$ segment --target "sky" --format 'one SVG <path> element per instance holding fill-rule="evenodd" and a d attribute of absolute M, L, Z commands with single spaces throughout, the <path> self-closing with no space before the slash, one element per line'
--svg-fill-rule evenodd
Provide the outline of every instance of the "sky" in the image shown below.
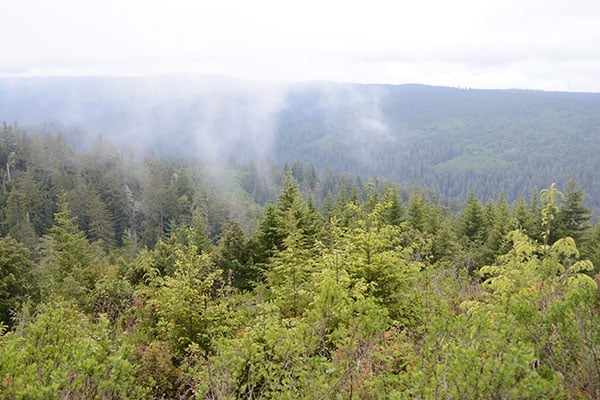
<path fill-rule="evenodd" d="M 0 0 L 0 76 L 97 75 L 213 74 L 263 81 L 288 81 L 319 80 L 367 83 L 413 83 L 474 88 L 512 88 L 569 91 L 600 92 L 600 0 L 398 0 L 394 1 L 282 0 L 208 0 Z"/>

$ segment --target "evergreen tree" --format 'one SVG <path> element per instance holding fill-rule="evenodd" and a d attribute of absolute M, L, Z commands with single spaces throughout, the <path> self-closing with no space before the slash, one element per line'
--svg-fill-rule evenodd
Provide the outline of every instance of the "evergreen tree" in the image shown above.
<path fill-rule="evenodd" d="M 386 209 L 385 218 L 386 223 L 391 225 L 400 226 L 404 220 L 405 216 L 405 211 L 403 203 L 399 195 L 398 190 L 387 187 L 384 190 L 382 198 L 383 202 L 389 203 L 389 207 Z"/>
<path fill-rule="evenodd" d="M 20 305 L 29 298 L 35 301 L 39 301 L 36 284 L 33 273 L 33 264 L 29 257 L 29 252 L 27 248 L 9 236 L 0 239 L 0 323 L 10 327 L 12 326 L 12 314 L 17 311 Z"/>
<path fill-rule="evenodd" d="M 275 251 L 282 246 L 284 238 L 283 232 L 278 227 L 279 223 L 276 212 L 276 206 L 273 204 L 267 204 L 263 214 L 263 216 L 258 229 L 254 236 L 254 244 L 253 257 L 256 262 L 263 265 Z"/>
<path fill-rule="evenodd" d="M 414 191 L 409 195 L 408 204 L 408 221 L 410 226 L 418 231 L 425 232 L 427 227 L 427 213 L 428 215 L 427 205 L 423 195 L 416 191 Z"/>
<path fill-rule="evenodd" d="M 99 248 L 92 246 L 87 240 L 85 234 L 77 227 L 76 218 L 72 217 L 64 193 L 59 200 L 59 209 L 55 215 L 55 221 L 48 234 L 43 237 L 41 248 L 40 272 L 43 295 L 57 294 L 67 299 L 72 299 L 84 305 L 87 301 L 86 296 L 94 287 L 96 280 L 102 275 L 103 255 Z"/>
<path fill-rule="evenodd" d="M 553 233 L 550 241 L 552 242 L 562 237 L 572 237 L 579 245 L 585 233 L 590 227 L 591 210 L 583 205 L 584 195 L 584 191 L 577 188 L 577 183 L 572 179 L 570 179 L 565 190 L 564 194 L 559 203 L 559 211 L 553 224 Z"/>
<path fill-rule="evenodd" d="M 17 185 L 13 186 L 7 198 L 6 211 L 6 224 L 11 235 L 31 249 L 35 247 L 39 235 L 45 232 L 47 228 L 44 220 L 48 201 L 43 194 L 31 170 L 27 170 L 20 179 Z"/>
<path fill-rule="evenodd" d="M 29 248 L 34 248 L 38 238 L 31 220 L 30 207 L 29 201 L 24 192 L 17 187 L 13 187 L 10 192 L 7 200 L 6 213 L 6 223 L 8 226 L 8 232 L 19 241 L 25 244 Z"/>
<path fill-rule="evenodd" d="M 456 234 L 452 228 L 451 224 L 447 222 L 443 222 L 432 239 L 432 247 L 431 251 L 433 257 L 432 261 L 435 263 L 441 263 L 446 264 L 454 262 L 459 256 L 461 248 L 460 249 L 459 241 Z"/>
<path fill-rule="evenodd" d="M 251 259 L 249 244 L 244 231 L 239 223 L 233 222 L 226 227 L 224 233 L 219 241 L 215 250 L 212 254 L 216 266 L 224 272 L 224 278 L 234 287 L 243 290 L 250 290 L 258 280 L 257 273 Z"/>
<path fill-rule="evenodd" d="M 191 210 L 193 191 L 187 175 L 183 169 L 177 169 L 172 165 L 162 165 L 152 158 L 147 158 L 144 165 L 146 170 L 146 181 L 144 186 L 141 207 L 142 220 L 140 226 L 140 235 L 144 244 L 151 246 L 160 238 L 164 238 L 168 232 L 169 226 L 191 223 Z"/>
<path fill-rule="evenodd" d="M 582 258 L 589 259 L 593 263 L 595 272 L 598 273 L 600 272 L 600 222 L 597 222 L 592 228 L 586 231 L 583 242 L 583 246 L 581 250 Z"/>
<path fill-rule="evenodd" d="M 513 211 L 512 213 L 517 227 L 526 233 L 531 237 L 535 237 L 532 233 L 533 218 L 534 218 L 531 214 L 526 201 L 523 197 L 519 197 L 514 205 Z"/>
<path fill-rule="evenodd" d="M 285 185 L 280 194 L 275 205 L 268 205 L 265 211 L 263 219 L 256 234 L 258 246 L 255 261 L 262 263 L 276 252 L 285 249 L 285 239 L 291 234 L 299 233 L 303 239 L 302 243 L 309 248 L 313 245 L 319 230 L 320 219 L 315 208 L 311 210 L 303 199 L 296 183 L 290 173 L 288 172 L 285 182 Z"/>
<path fill-rule="evenodd" d="M 153 310 L 158 318 L 158 327 L 164 331 L 169 343 L 179 357 L 183 357 L 189 346 L 198 346 L 206 357 L 210 353 L 213 341 L 217 339 L 227 328 L 225 321 L 227 316 L 227 308 L 226 297 L 228 293 L 221 278 L 223 272 L 214 267 L 208 254 L 203 254 L 191 240 L 185 245 L 177 247 L 173 252 L 174 260 L 174 275 L 164 277 L 158 276 L 150 282 L 150 287 L 145 288 Z"/>
<path fill-rule="evenodd" d="M 112 216 L 106 205 L 93 189 L 89 195 L 89 202 L 88 202 L 85 216 L 87 220 L 87 236 L 90 241 L 101 241 L 103 246 L 107 250 L 115 246 L 116 243 L 114 235 L 115 231 Z"/>
<path fill-rule="evenodd" d="M 314 164 L 309 164 L 304 171 L 304 187 L 309 191 L 315 191 L 319 182 L 318 176 Z"/>
<path fill-rule="evenodd" d="M 497 203 L 497 204 L 492 205 L 492 212 L 488 218 L 489 222 L 488 232 L 489 232 L 483 247 L 483 262 L 487 264 L 493 262 L 497 256 L 504 254 L 509 250 L 508 246 L 509 242 L 506 238 L 506 234 L 516 228 L 513 224 L 509 205 L 504 196 L 501 196 Z"/>
<path fill-rule="evenodd" d="M 460 233 L 467 238 L 470 243 L 481 243 L 485 240 L 487 223 L 484 208 L 474 192 L 470 192 L 467 199 L 466 204 L 462 211 L 460 219 Z"/>
<path fill-rule="evenodd" d="M 300 317 L 309 304 L 310 296 L 306 288 L 308 284 L 310 275 L 313 269 L 313 264 L 310 251 L 306 249 L 305 240 L 300 231 L 296 231 L 287 236 L 284 242 L 285 248 L 274 255 L 271 262 L 272 267 L 266 274 L 266 280 L 269 288 L 280 307 L 281 314 L 286 317 Z"/>

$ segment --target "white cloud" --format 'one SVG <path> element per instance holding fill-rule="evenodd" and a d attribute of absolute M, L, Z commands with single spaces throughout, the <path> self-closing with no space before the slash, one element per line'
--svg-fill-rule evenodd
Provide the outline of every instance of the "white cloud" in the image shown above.
<path fill-rule="evenodd" d="M 224 74 L 247 78 L 290 80 L 313 79 L 366 82 L 412 82 L 475 87 L 522 87 L 555 90 L 600 91 L 600 79 L 595 72 L 600 60 L 600 2 L 585 0 L 435 1 L 327 1 L 307 0 L 300 2 L 263 0 L 245 1 L 224 0 L 220 1 L 98 0 L 19 0 L 0 3 L 0 45 L 4 52 L 0 60 L 0 76 L 20 74 L 137 74 L 191 72 Z"/>

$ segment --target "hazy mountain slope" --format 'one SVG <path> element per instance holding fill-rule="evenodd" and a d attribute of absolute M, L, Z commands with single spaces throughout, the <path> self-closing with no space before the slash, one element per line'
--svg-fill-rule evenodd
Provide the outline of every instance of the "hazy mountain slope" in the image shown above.
<path fill-rule="evenodd" d="M 600 165 L 600 94 L 552 93 L 528 91 L 465 90 L 414 85 L 390 86 L 316 86 L 296 88 L 288 98 L 288 109 L 282 113 L 275 151 L 281 161 L 301 160 L 314 163 L 321 168 L 342 168 L 353 173 L 382 175 L 406 184 L 414 182 L 432 186 L 452 196 L 463 196 L 472 188 L 485 196 L 505 191 L 509 196 L 528 195 L 533 190 L 555 181 L 564 182 L 571 174 L 581 181 L 591 195 L 598 196 L 599 192 L 595 177 Z"/>
<path fill-rule="evenodd" d="M 0 79 L 0 120 L 28 125 L 53 122 L 82 127 L 90 135 L 103 134 L 124 147 L 162 152 L 181 152 L 211 159 L 244 158 L 271 156 L 281 163 L 300 161 L 314 164 L 321 170 L 331 169 L 364 175 L 380 175 L 405 184 L 418 183 L 432 187 L 452 196 L 463 196 L 472 188 L 484 198 L 504 191 L 510 198 L 526 195 L 555 181 L 562 185 L 571 174 L 580 181 L 592 205 L 600 205 L 600 187 L 595 176 L 600 168 L 600 94 L 568 93 L 510 90 L 469 90 L 417 85 L 362 85 L 319 82 L 274 86 L 215 77 L 172 76 L 139 78 L 40 78 Z"/>

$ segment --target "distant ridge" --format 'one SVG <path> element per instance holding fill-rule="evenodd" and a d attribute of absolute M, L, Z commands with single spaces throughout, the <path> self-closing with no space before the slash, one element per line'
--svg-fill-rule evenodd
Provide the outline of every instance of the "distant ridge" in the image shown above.
<path fill-rule="evenodd" d="M 313 82 L 272 85 L 208 76 L 158 76 L 154 77 L 0 78 L 0 120 L 30 126 L 49 122 L 79 127 L 91 137 L 101 133 L 124 148 L 152 150 L 164 154 L 180 153 L 205 158 L 226 158 L 232 156 L 242 159 L 270 156 L 282 164 L 297 161 L 314 164 L 321 170 L 339 170 L 368 177 L 374 175 L 394 180 L 403 185 L 419 184 L 431 187 L 453 197 L 463 198 L 472 189 L 485 199 L 504 192 L 510 199 L 526 196 L 554 182 L 562 185 L 572 175 L 587 193 L 588 203 L 596 208 L 600 205 L 600 183 L 597 178 L 600 163 L 600 94 L 527 90 L 462 89 L 414 84 L 396 85 Z"/>

